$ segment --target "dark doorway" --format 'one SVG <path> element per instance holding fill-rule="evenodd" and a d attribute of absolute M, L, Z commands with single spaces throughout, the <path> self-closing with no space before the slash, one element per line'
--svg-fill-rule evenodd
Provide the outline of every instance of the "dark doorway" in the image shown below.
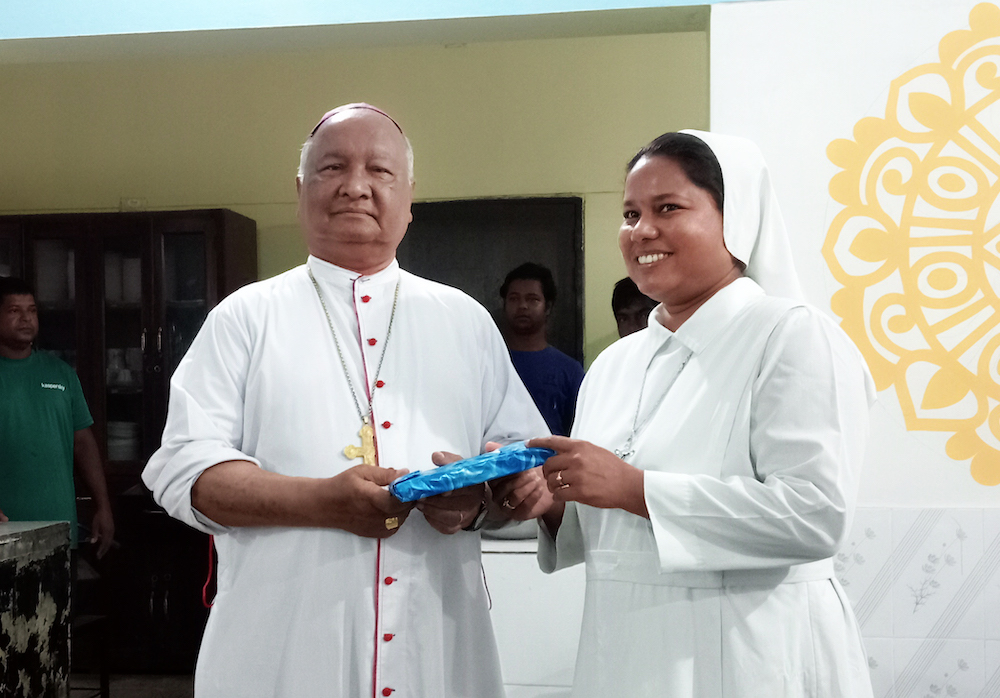
<path fill-rule="evenodd" d="M 573 197 L 557 198 L 493 199 L 414 203 L 413 220 L 397 252 L 400 265 L 415 274 L 459 288 L 481 302 L 502 327 L 502 306 L 498 291 L 507 272 L 526 261 L 544 264 L 552 271 L 559 292 L 549 323 L 549 343 L 582 362 L 583 352 L 582 235 L 582 199 Z"/>

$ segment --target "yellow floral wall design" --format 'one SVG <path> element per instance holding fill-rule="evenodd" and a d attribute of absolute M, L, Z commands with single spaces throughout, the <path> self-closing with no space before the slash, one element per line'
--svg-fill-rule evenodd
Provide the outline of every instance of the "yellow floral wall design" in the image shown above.
<path fill-rule="evenodd" d="M 952 460 L 971 460 L 970 471 L 976 483 L 1000 485 L 1000 7 L 984 2 L 970 12 L 970 29 L 948 33 L 939 43 L 939 62 L 916 67 L 892 81 L 884 118 L 868 117 L 855 124 L 853 140 L 837 139 L 828 146 L 827 157 L 842 170 L 832 178 L 829 189 L 833 199 L 845 207 L 831 223 L 823 248 L 824 259 L 842 288 L 833 295 L 830 305 L 869 363 L 879 391 L 895 387 L 908 429 L 951 432 L 945 451 Z"/>

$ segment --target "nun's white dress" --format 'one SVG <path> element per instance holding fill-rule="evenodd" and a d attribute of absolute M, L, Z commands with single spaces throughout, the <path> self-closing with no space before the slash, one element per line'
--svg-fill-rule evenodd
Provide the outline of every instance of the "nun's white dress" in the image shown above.
<path fill-rule="evenodd" d="M 827 316 L 795 299 L 767 294 L 753 278 L 741 278 L 719 291 L 673 333 L 657 322 L 655 309 L 647 329 L 620 340 L 599 356 L 584 379 L 572 436 L 611 450 L 623 448 L 636 422 L 640 426 L 629 463 L 643 470 L 648 520 L 628 512 L 569 503 L 556 539 L 540 535 L 539 563 L 546 572 L 585 561 L 587 574 L 586 602 L 573 693 L 575 697 L 737 698 L 868 697 L 872 692 L 858 624 L 830 563 L 851 522 L 874 392 L 868 369 L 850 339 Z M 747 264 L 747 270 L 784 296 L 797 296 L 797 280 L 780 259 L 790 259 L 759 152 L 745 141 L 695 132 L 710 144 L 723 166 L 726 201 L 724 220 L 727 248 Z M 742 202 L 754 212 L 730 211 L 730 204 Z M 762 249 L 770 249 L 770 260 L 752 259 Z M 734 232 L 734 226 L 748 217 L 752 224 Z"/>

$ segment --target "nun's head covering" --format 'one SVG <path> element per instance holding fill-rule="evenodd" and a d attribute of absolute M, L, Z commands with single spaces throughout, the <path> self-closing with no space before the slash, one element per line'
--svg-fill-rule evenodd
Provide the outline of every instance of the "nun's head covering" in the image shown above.
<path fill-rule="evenodd" d="M 803 296 L 793 262 L 784 224 L 771 183 L 767 166 L 758 147 L 748 139 L 694 130 L 685 130 L 681 132 L 694 136 L 706 143 L 719 161 L 723 176 L 723 229 L 725 245 L 731 254 L 745 265 L 745 275 L 754 280 L 768 294 L 802 301 Z"/>

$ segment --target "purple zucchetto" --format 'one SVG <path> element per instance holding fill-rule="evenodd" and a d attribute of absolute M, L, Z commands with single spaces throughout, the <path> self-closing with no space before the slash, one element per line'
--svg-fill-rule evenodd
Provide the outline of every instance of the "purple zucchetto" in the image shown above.
<path fill-rule="evenodd" d="M 384 111 L 368 103 L 352 103 L 339 106 L 325 113 L 310 133 L 310 138 L 313 137 L 318 130 L 327 120 L 336 115 L 345 111 L 353 109 L 364 109 L 373 111 L 386 117 L 394 124 L 401 134 L 403 134 L 403 130 L 395 120 Z"/>

